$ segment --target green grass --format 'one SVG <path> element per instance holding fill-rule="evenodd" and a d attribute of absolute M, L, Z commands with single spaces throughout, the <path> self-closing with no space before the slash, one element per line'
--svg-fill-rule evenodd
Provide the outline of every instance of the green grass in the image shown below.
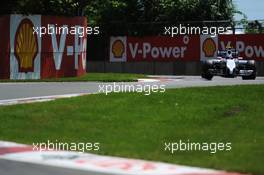
<path fill-rule="evenodd" d="M 137 79 L 142 78 L 146 78 L 146 76 L 142 74 L 135 74 L 117 73 L 85 73 L 87 74 L 77 77 L 73 77 L 55 78 L 48 79 L 34 80 L 11 80 L 5 79 L 0 80 L 0 84 L 2 82 L 83 82 L 90 81 L 109 82 L 130 82 L 137 81 Z"/>
<path fill-rule="evenodd" d="M 7 140 L 30 144 L 34 142 L 45 142 L 49 140 L 64 142 L 101 142 L 99 154 L 119 156 L 161 161 L 179 164 L 204 167 L 257 174 L 264 174 L 264 92 L 264 85 L 246 85 L 244 86 L 209 87 L 177 89 L 171 89 L 162 94 L 153 94 L 147 97 L 142 94 L 128 93 L 113 94 L 107 95 L 101 94 L 91 95 L 67 99 L 61 99 L 49 102 L 0 107 L 0 140 Z M 177 142 L 181 140 L 187 141 L 188 139 L 193 142 L 232 142 L 232 151 L 220 151 L 215 154 L 208 152 L 197 151 L 169 153 L 164 151 L 164 142 Z"/>

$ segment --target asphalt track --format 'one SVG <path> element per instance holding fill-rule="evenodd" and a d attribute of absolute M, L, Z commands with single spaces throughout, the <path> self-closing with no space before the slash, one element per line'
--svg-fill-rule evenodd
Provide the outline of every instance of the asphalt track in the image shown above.
<path fill-rule="evenodd" d="M 105 84 L 105 85 L 110 83 L 88 82 L 74 82 L 53 83 L 41 82 L 39 83 L 0 83 L 0 100 L 23 98 L 44 96 L 57 95 L 67 94 L 82 93 L 98 93 L 99 89 L 99 85 Z M 197 76 L 153 76 L 152 78 L 159 81 L 152 82 L 148 82 L 148 84 L 165 84 L 167 89 L 168 88 L 197 87 L 202 86 L 217 86 L 230 85 L 253 84 L 264 84 L 264 77 L 259 77 L 255 80 L 241 80 L 241 78 L 226 78 L 216 77 L 211 81 L 204 80 Z M 89 175 L 87 172 L 76 170 L 46 166 L 34 164 L 17 162 L 13 161 L 0 159 L 0 175 Z M 125 83 L 128 84 L 136 84 L 139 82 L 133 83 Z M 93 173 L 93 175 L 97 175 L 97 173 Z"/>
<path fill-rule="evenodd" d="M 57 95 L 69 94 L 84 93 L 98 93 L 100 89 L 99 90 L 99 85 L 108 85 L 112 83 L 87 82 L 38 82 L 34 83 L 30 82 L 31 83 L 0 83 L 0 100 L 14 99 L 21 98 L 35 97 Z M 236 78 L 230 78 L 214 77 L 213 81 L 208 81 L 203 79 L 198 76 L 152 76 L 151 78 L 155 79 L 160 81 L 150 82 L 144 82 L 147 84 L 162 84 L 166 85 L 166 88 L 177 88 L 188 87 L 211 86 L 236 85 L 247 84 L 264 84 L 264 77 L 259 77 L 255 80 L 242 80 L 240 77 Z M 135 82 L 133 83 L 124 83 L 127 84 L 137 84 L 143 82 Z"/>

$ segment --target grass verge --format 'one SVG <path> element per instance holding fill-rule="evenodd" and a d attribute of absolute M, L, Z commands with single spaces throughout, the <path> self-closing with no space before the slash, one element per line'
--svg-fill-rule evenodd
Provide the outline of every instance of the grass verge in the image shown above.
<path fill-rule="evenodd" d="M 167 90 L 164 94 L 153 94 L 145 97 L 143 94 L 125 93 L 105 95 L 101 94 L 92 95 L 41 103 L 4 106 L 0 107 L 0 140 L 7 140 L 30 144 L 38 142 L 46 142 L 47 140 L 65 142 L 101 142 L 100 154 L 137 158 L 181 164 L 257 174 L 264 174 L 263 164 L 264 160 L 264 136 L 263 132 L 264 126 L 264 85 L 246 85 L 242 86 L 210 87 L 176 89 Z M 219 151 L 215 154 L 201 151 L 178 152 L 174 154 L 164 151 L 164 142 L 177 142 L 180 140 L 194 142 L 232 142 L 232 151 Z"/>
<path fill-rule="evenodd" d="M 85 73 L 87 74 L 77 77 L 73 77 L 55 78 L 48 79 L 34 80 L 10 80 L 4 79 L 6 80 L 0 80 L 0 84 L 2 82 L 83 82 L 90 81 L 109 82 L 130 82 L 137 81 L 137 79 L 142 78 L 146 78 L 146 76 L 142 74 L 135 74 L 117 73 Z"/>

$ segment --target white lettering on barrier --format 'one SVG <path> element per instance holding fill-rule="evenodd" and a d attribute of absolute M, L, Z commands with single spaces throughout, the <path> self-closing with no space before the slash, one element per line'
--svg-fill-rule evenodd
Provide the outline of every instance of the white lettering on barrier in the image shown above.
<path fill-rule="evenodd" d="M 55 32 L 54 34 L 53 32 L 51 35 L 53 51 L 53 57 L 55 65 L 56 70 L 60 70 L 61 66 L 62 59 L 65 46 L 66 37 L 66 33 L 63 32 L 60 37 L 60 42 L 58 45 L 57 41 Z M 54 28 L 55 28 L 55 25 L 49 25 Z M 67 27 L 67 25 L 63 25 L 63 27 Z M 59 48 L 58 46 L 59 45 Z"/>
<path fill-rule="evenodd" d="M 133 48 L 133 44 L 130 43 L 129 46 L 130 51 L 132 55 L 132 58 L 135 58 L 137 53 L 138 47 L 138 43 L 135 43 L 135 45 Z"/>
<path fill-rule="evenodd" d="M 172 58 L 170 57 L 179 58 L 183 58 L 187 49 L 187 47 L 186 46 L 178 47 L 154 47 L 150 43 L 146 42 L 145 41 L 142 45 L 142 49 L 139 49 L 139 45 L 138 43 L 132 44 L 134 43 L 129 43 L 129 48 L 133 59 L 135 59 L 137 55 L 142 54 L 142 56 L 145 60 L 150 53 L 150 55 L 151 57 L 155 59 L 156 58 Z"/>
<path fill-rule="evenodd" d="M 259 58 L 260 57 L 264 57 L 264 50 L 262 46 L 252 45 L 244 45 L 246 44 L 242 41 L 237 41 L 236 44 L 236 50 L 240 53 L 244 53 L 247 58 L 252 58 L 254 55 Z M 221 48 L 222 50 L 225 49 L 225 45 L 226 46 L 224 42 L 222 40 L 221 42 Z M 231 41 L 229 41 L 228 40 L 227 45 L 231 45 Z"/>
<path fill-rule="evenodd" d="M 75 36 L 75 41 L 74 45 L 75 51 L 74 57 L 75 61 L 75 69 L 78 70 L 78 57 L 81 53 L 82 57 L 82 61 L 83 69 L 85 69 L 86 65 L 86 38 L 82 39 L 82 36 L 79 36 L 77 33 Z M 75 28 L 77 28 L 78 29 L 83 27 L 80 26 L 75 26 Z"/>
<path fill-rule="evenodd" d="M 66 41 L 67 32 L 62 32 L 60 36 L 59 44 L 57 41 L 56 34 L 57 33 L 51 33 L 52 44 L 53 48 L 53 57 L 55 64 L 56 70 L 60 70 L 61 69 L 61 65 L 62 59 L 64 52 Z M 86 65 L 86 38 L 82 39 L 82 36 L 79 36 L 78 32 L 76 35 L 75 33 L 74 46 L 74 63 L 76 71 L 79 68 L 78 63 L 78 58 L 81 53 L 82 56 L 82 61 L 83 69 L 85 69 Z M 68 46 L 67 49 L 67 55 L 69 56 L 73 54 L 72 47 L 73 46 Z M 76 30 L 77 29 L 81 28 L 81 26 L 75 26 Z M 50 28 L 55 28 L 55 25 L 50 25 Z M 62 28 L 66 28 L 68 27 L 67 25 L 63 25 Z"/>

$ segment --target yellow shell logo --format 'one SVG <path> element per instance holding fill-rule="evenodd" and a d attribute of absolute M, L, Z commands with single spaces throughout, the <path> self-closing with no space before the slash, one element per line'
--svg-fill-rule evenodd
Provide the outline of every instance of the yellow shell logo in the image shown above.
<path fill-rule="evenodd" d="M 34 36 L 33 31 L 33 24 L 28 18 L 22 20 L 18 27 L 15 38 L 15 55 L 19 65 L 19 72 L 34 72 L 34 60 L 38 52 L 38 46 L 37 37 L 36 33 Z"/>
<path fill-rule="evenodd" d="M 203 43 L 203 51 L 206 57 L 213 57 L 216 50 L 216 45 L 213 39 L 211 38 L 207 38 Z"/>
<path fill-rule="evenodd" d="M 112 52 L 115 58 L 122 58 L 123 54 L 125 50 L 125 48 L 124 43 L 120 40 L 116 40 L 112 45 Z"/>

